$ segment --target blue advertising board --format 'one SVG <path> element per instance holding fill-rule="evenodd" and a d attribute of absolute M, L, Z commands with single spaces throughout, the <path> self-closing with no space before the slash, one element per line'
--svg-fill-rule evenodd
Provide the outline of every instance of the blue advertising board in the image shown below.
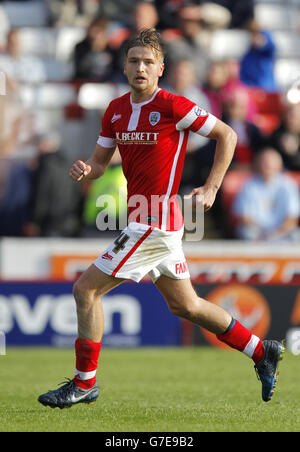
<path fill-rule="evenodd" d="M 77 325 L 76 308 L 72 292 L 72 283 L 66 282 L 0 282 L 0 331 L 5 334 L 6 345 L 41 345 L 72 346 L 77 335 Z M 105 329 L 102 344 L 106 346 L 119 347 L 154 346 L 164 346 L 179 345 L 181 341 L 181 323 L 179 318 L 170 313 L 164 300 L 154 285 L 150 282 L 142 282 L 138 284 L 127 282 L 114 289 L 102 298 L 105 321 Z"/>

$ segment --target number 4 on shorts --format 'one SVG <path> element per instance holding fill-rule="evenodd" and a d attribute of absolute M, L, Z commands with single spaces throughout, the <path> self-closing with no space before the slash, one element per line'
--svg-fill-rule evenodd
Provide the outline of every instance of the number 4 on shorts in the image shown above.
<path fill-rule="evenodd" d="M 129 237 L 127 234 L 123 233 L 121 233 L 114 242 L 115 246 L 116 245 L 114 249 L 112 250 L 116 255 L 121 249 L 122 251 L 125 247 L 126 242 L 128 241 Z"/>

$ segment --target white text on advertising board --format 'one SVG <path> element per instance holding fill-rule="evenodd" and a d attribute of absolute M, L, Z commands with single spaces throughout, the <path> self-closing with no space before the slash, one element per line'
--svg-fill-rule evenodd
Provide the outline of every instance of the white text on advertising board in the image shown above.
<path fill-rule="evenodd" d="M 17 325 L 23 334 L 32 335 L 40 335 L 49 324 L 54 332 L 63 335 L 77 335 L 77 322 L 75 302 L 73 296 L 68 294 L 64 295 L 56 296 L 46 294 L 38 297 L 32 306 L 28 299 L 23 295 L 0 296 L 0 332 L 8 333 Z M 121 294 L 123 295 L 104 297 L 102 298 L 104 315 L 106 320 L 105 325 L 104 334 L 110 334 L 113 330 L 113 318 L 116 313 L 120 316 L 120 332 L 125 335 L 130 335 L 139 334 L 141 330 L 141 307 L 139 301 L 133 296 Z"/>

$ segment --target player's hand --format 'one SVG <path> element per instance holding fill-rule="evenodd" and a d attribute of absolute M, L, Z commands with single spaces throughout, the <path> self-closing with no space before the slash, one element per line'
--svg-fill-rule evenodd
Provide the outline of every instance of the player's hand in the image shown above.
<path fill-rule="evenodd" d="M 80 180 L 88 175 L 91 171 L 91 166 L 80 160 L 76 160 L 78 161 L 74 162 L 70 170 L 69 174 L 72 179 L 76 181 L 80 181 Z"/>
<path fill-rule="evenodd" d="M 212 206 L 215 200 L 216 194 L 216 190 L 212 188 L 209 186 L 200 186 L 202 187 L 195 188 L 188 194 L 184 196 L 184 199 L 193 199 L 196 203 L 200 203 L 203 207 L 204 211 L 208 211 Z"/>

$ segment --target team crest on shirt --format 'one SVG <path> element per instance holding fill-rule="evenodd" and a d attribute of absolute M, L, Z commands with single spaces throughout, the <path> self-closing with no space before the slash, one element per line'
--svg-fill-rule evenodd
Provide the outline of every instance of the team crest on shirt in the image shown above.
<path fill-rule="evenodd" d="M 196 106 L 194 109 L 194 114 L 195 112 L 196 116 L 200 117 L 207 116 L 208 114 L 206 110 L 199 108 L 201 107 Z"/>
<path fill-rule="evenodd" d="M 149 115 L 149 121 L 152 126 L 155 126 L 159 121 L 161 116 L 159 112 L 151 112 Z"/>

